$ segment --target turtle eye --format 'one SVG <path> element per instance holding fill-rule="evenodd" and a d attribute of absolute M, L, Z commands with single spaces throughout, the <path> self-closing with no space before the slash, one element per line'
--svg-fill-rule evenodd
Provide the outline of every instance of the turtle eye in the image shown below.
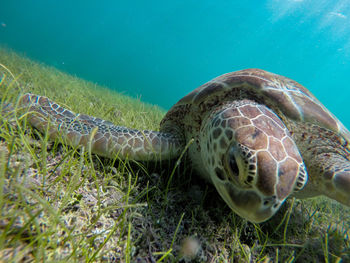
<path fill-rule="evenodd" d="M 236 176 L 240 175 L 239 174 L 239 169 L 235 158 L 232 156 L 229 161 L 229 163 L 232 173 Z"/>

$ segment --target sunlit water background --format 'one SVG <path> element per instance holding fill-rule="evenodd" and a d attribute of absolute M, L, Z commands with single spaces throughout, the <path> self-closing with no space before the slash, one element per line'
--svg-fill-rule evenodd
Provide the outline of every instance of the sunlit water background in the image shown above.
<path fill-rule="evenodd" d="M 256 67 L 287 76 L 299 82 L 312 91 L 349 129 L 350 127 L 350 0 L 335 1 L 321 0 L 269 0 L 265 1 L 207 0 L 198 1 L 190 0 L 165 1 L 161 0 L 146 1 L 142 0 L 127 1 L 113 0 L 98 1 L 86 0 L 46 0 L 26 1 L 2 0 L 0 4 L 0 45 L 5 45 L 30 57 L 78 76 L 107 86 L 112 89 L 134 96 L 138 96 L 144 101 L 159 105 L 166 109 L 196 87 L 221 74 L 246 68 Z"/>

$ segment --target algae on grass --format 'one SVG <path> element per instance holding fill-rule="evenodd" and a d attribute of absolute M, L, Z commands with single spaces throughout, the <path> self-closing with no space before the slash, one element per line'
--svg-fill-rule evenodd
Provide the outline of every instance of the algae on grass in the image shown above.
<path fill-rule="evenodd" d="M 154 164 L 101 158 L 90 154 L 88 149 L 74 149 L 65 145 L 62 140 L 49 141 L 47 136 L 27 125 L 25 116 L 18 110 L 13 114 L 4 107 L 11 101 L 15 106 L 19 95 L 25 91 L 47 96 L 75 112 L 79 112 L 106 119 L 119 125 L 140 129 L 157 129 L 160 121 L 165 112 L 159 108 L 114 92 L 108 89 L 66 74 L 55 69 L 22 57 L 7 49 L 0 47 L 0 63 L 11 71 L 13 75 L 1 68 L 0 96 L 1 100 L 0 134 L 0 259 L 17 262 L 28 261 L 150 262 L 323 262 L 350 261 L 349 227 L 350 223 L 349 209 L 329 200 L 318 198 L 303 201 L 289 200 L 272 219 L 259 225 L 250 223 L 234 214 L 226 205 L 214 189 L 192 173 L 185 157 L 178 168 L 174 169 L 177 163 Z"/>

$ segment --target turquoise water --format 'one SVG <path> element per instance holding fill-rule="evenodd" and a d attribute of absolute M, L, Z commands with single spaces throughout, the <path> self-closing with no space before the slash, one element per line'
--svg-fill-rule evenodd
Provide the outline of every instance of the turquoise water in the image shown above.
<path fill-rule="evenodd" d="M 83 78 L 97 82 L 124 93 L 140 97 L 145 101 L 157 104 L 167 109 L 183 96 L 198 86 L 220 74 L 245 68 L 257 67 L 290 77 L 303 84 L 315 94 L 345 125 L 350 128 L 350 87 L 349 83 L 350 71 L 350 1 L 303 0 L 237 1 L 233 0 L 199 1 L 190 0 L 164 1 L 157 0 L 151 1 L 98 1 L 46 0 L 26 1 L 2 0 L 0 10 L 0 43 L 24 53 L 31 57 Z"/>

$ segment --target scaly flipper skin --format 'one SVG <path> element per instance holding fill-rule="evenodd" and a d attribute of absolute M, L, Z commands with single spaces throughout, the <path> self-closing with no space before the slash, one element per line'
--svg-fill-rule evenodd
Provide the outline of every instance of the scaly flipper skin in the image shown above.
<path fill-rule="evenodd" d="M 314 158 L 319 163 L 323 163 L 322 172 L 321 171 L 322 176 L 319 185 L 321 192 L 325 193 L 325 195 L 345 205 L 350 206 L 350 162 L 343 157 L 333 153 L 323 153 Z M 333 164 L 328 165 L 330 160 Z"/>
<path fill-rule="evenodd" d="M 114 125 L 113 123 L 97 118 L 81 114 L 76 114 L 62 107 L 45 97 L 31 94 L 25 94 L 20 100 L 20 106 L 28 107 L 27 111 L 29 112 L 28 117 L 29 123 L 42 132 L 49 131 L 50 138 L 54 138 L 61 137 L 74 147 L 79 146 L 89 147 L 91 142 L 91 151 L 102 156 L 113 158 L 117 156 L 122 159 L 129 158 L 135 160 L 164 160 L 177 157 L 183 149 L 183 143 L 181 139 L 173 134 L 146 130 L 142 131 Z M 94 128 L 97 128 L 96 133 L 91 137 Z"/>
<path fill-rule="evenodd" d="M 205 122 L 201 132 L 203 136 L 201 139 L 202 159 L 204 159 L 204 165 L 218 191 L 227 203 L 236 213 L 252 222 L 262 222 L 271 217 L 289 195 L 303 188 L 307 180 L 307 173 L 301 156 L 296 145 L 291 137 L 289 132 L 279 117 L 266 107 L 249 100 L 244 100 L 224 106 L 211 114 Z"/>
<path fill-rule="evenodd" d="M 337 201 L 345 205 L 350 206 L 350 153 L 349 144 L 346 138 L 342 137 L 330 130 L 322 128 L 316 125 L 300 124 L 302 129 L 295 129 L 294 135 L 304 159 L 307 160 L 307 167 L 309 175 L 309 180 L 304 190 L 295 194 L 296 197 L 301 198 L 311 197 L 319 195 L 324 195 Z"/>

